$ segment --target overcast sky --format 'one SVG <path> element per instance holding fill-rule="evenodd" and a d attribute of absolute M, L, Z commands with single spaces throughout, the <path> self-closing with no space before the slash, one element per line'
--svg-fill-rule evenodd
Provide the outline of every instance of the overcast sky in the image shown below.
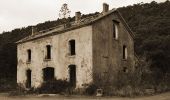
<path fill-rule="evenodd" d="M 29 25 L 35 25 L 42 22 L 50 20 L 54 20 L 58 19 L 59 15 L 59 11 L 63 3 L 67 3 L 69 8 L 71 11 L 71 16 L 73 16 L 76 11 L 80 11 L 84 14 L 86 14 L 98 11 L 101 12 L 102 10 L 102 6 L 103 2 L 107 3 L 110 5 L 110 9 L 124 6 L 131 5 L 142 2 L 150 2 L 154 0 L 1 0 L 0 1 L 0 33 L 4 31 L 10 31 L 13 29 L 18 28 L 25 27 Z M 167 0 L 165 0 L 155 0 L 157 2 L 163 2 Z"/>

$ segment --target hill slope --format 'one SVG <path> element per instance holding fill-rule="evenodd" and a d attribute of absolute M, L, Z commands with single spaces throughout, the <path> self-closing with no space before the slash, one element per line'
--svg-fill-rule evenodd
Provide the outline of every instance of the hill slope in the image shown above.
<path fill-rule="evenodd" d="M 167 1 L 163 3 L 157 3 L 153 1 L 149 5 L 148 3 L 144 4 L 134 4 L 136 5 L 120 8 L 119 9 L 125 19 L 132 29 L 136 36 L 135 43 L 135 50 L 138 55 L 147 55 L 147 58 L 151 60 L 152 61 L 152 65 L 151 65 L 153 70 L 157 70 L 162 72 L 165 73 L 170 72 L 170 47 L 170 1 Z"/>
<path fill-rule="evenodd" d="M 136 4 L 132 6 L 130 6 L 119 8 L 119 12 L 120 11 L 127 22 L 132 29 L 136 36 L 135 43 L 135 49 L 136 53 L 140 56 L 145 55 L 147 56 L 147 59 L 152 61 L 151 68 L 151 69 L 159 73 L 162 77 L 156 77 L 161 80 L 162 78 L 166 73 L 170 73 L 170 42 L 170 1 L 167 1 L 163 3 L 158 3 L 154 2 L 143 4 Z M 0 35 L 0 79 L 1 77 L 0 83 L 2 85 L 1 80 L 3 79 L 11 81 L 11 78 L 15 83 L 16 79 L 16 75 L 17 57 L 16 46 L 15 42 L 27 36 L 31 33 L 31 26 L 27 26 L 29 27 L 18 29 L 16 29 L 10 32 L 4 32 L 4 33 Z M 63 23 L 63 19 L 59 19 L 55 21 L 48 21 L 44 23 L 41 23 L 35 26 L 38 30 L 42 30 L 50 28 Z M 90 15 L 83 15 L 83 17 L 89 16 L 93 14 L 88 14 Z M 74 16 L 73 18 L 70 18 L 70 20 L 74 20 Z"/>

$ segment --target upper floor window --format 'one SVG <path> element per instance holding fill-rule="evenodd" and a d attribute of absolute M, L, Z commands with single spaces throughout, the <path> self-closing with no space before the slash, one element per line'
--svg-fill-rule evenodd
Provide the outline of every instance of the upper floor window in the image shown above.
<path fill-rule="evenodd" d="M 118 33 L 119 35 L 118 26 L 119 23 L 115 21 L 113 21 L 113 37 L 114 39 L 118 39 Z"/>
<path fill-rule="evenodd" d="M 69 43 L 69 47 L 70 55 L 75 55 L 76 54 L 75 49 L 75 40 L 70 40 Z"/>
<path fill-rule="evenodd" d="M 31 62 L 31 50 L 29 48 L 27 51 L 27 62 Z"/>
<path fill-rule="evenodd" d="M 47 45 L 46 48 L 46 59 L 51 59 L 51 45 Z"/>
<path fill-rule="evenodd" d="M 123 49 L 123 59 L 127 59 L 128 54 L 127 53 L 127 48 L 124 44 Z"/>

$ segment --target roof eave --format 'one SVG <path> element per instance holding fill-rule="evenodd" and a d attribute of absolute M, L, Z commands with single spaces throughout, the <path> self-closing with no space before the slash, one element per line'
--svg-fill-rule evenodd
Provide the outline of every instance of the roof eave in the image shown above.
<path fill-rule="evenodd" d="M 122 22 L 125 26 L 125 28 L 126 28 L 133 39 L 135 38 L 135 35 L 129 26 L 126 22 L 125 19 L 124 19 L 119 11 L 120 10 L 116 10 L 119 16 L 122 21 Z"/>
<path fill-rule="evenodd" d="M 97 18 L 86 23 L 80 24 L 76 26 L 70 27 L 72 28 L 67 28 L 63 30 L 61 30 L 47 34 L 41 36 L 35 37 L 33 37 L 29 39 L 29 37 L 27 37 L 16 42 L 18 44 L 24 43 L 30 41 L 40 38 L 47 36 L 50 36 L 63 33 L 68 31 L 83 27 L 90 25 L 107 16 L 111 14 L 112 14 L 112 13 L 117 11 L 119 16 L 121 19 L 123 23 L 129 32 L 129 33 L 132 37 L 133 39 L 135 37 L 133 33 L 130 28 L 126 22 L 117 9 L 114 9 L 105 14 Z"/>
<path fill-rule="evenodd" d="M 76 26 L 70 28 L 66 28 L 66 29 L 54 32 L 47 34 L 37 37 L 34 37 L 30 39 L 24 40 L 27 38 L 29 37 L 27 37 L 16 42 L 18 44 L 24 43 L 30 41 L 40 38 L 48 36 L 52 36 L 57 34 L 61 34 L 65 32 L 79 28 L 91 25 L 93 22 L 94 21 L 90 21 L 90 22 Z"/>

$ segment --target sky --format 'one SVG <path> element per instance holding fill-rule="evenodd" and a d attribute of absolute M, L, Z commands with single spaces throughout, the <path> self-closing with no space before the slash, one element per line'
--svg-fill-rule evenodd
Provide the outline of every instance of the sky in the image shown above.
<path fill-rule="evenodd" d="M 25 27 L 32 25 L 35 25 L 39 23 L 44 23 L 42 22 L 56 20 L 59 18 L 59 11 L 61 8 L 62 4 L 67 3 L 69 8 L 71 12 L 71 16 L 74 16 L 75 12 L 79 11 L 83 14 L 86 14 L 96 12 L 96 11 L 101 12 L 102 10 L 102 4 L 105 3 L 109 4 L 109 7 L 110 9 L 115 8 L 131 5 L 143 2 L 146 3 L 153 1 L 153 0 L 0 0 L 0 33 L 1 33 L 5 31 L 10 31 L 16 28 L 20 28 Z M 155 0 L 157 2 L 163 2 L 167 0 L 165 0 Z"/>

